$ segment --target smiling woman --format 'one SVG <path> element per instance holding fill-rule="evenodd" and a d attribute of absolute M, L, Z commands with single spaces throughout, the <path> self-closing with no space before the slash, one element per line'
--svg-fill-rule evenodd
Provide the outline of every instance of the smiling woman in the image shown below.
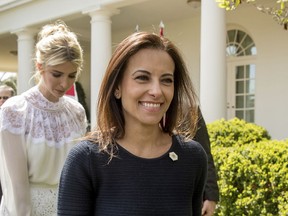
<path fill-rule="evenodd" d="M 83 215 L 96 216 L 100 215 L 119 216 L 129 215 L 146 216 L 166 215 L 175 216 L 183 215 L 188 216 L 201 215 L 204 187 L 207 169 L 207 159 L 204 150 L 200 144 L 190 139 L 194 134 L 198 118 L 198 105 L 193 87 L 184 62 L 175 45 L 166 38 L 154 34 L 143 32 L 139 32 L 131 35 L 122 41 L 115 50 L 109 63 L 100 88 L 98 101 L 97 116 L 97 127 L 70 151 L 61 174 L 58 199 L 58 215 Z"/>
<path fill-rule="evenodd" d="M 117 92 L 118 98 L 122 100 L 122 106 L 126 126 L 133 125 L 134 128 L 139 124 L 158 124 L 169 107 L 174 95 L 174 72 L 175 68 L 173 60 L 165 51 L 150 49 L 142 49 L 130 58 L 127 65 L 126 70 L 121 81 L 115 90 Z M 119 139 L 118 142 L 122 142 Z"/>
<path fill-rule="evenodd" d="M 56 215 L 56 204 L 59 179 L 63 164 L 69 151 L 75 143 L 75 139 L 79 138 L 85 134 L 87 125 L 85 111 L 81 104 L 75 100 L 63 95 L 74 83 L 81 70 L 83 60 L 82 55 L 82 49 L 75 34 L 62 22 L 56 22 L 55 24 L 47 25 L 42 28 L 38 35 L 38 41 L 36 45 L 36 53 L 35 64 L 37 70 L 34 77 L 38 84 L 20 95 L 11 98 L 5 102 L 1 108 L 0 117 L 0 161 L 1 167 L 0 174 L 3 193 L 3 197 L 1 203 L 0 215 L 10 215 L 37 216 L 42 215 L 49 216 Z"/>

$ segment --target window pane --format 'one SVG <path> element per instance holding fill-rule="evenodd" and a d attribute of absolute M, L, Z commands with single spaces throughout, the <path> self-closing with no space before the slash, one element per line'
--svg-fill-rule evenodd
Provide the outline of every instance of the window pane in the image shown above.
<path fill-rule="evenodd" d="M 249 94 L 254 94 L 255 92 L 255 80 L 246 80 L 246 93 Z"/>
<path fill-rule="evenodd" d="M 247 55 L 256 55 L 256 50 L 255 45 L 256 44 L 253 43 L 245 45 L 246 56 Z"/>
<path fill-rule="evenodd" d="M 242 47 L 246 48 L 251 46 L 251 45 L 255 43 L 253 42 L 252 38 L 248 35 L 247 35 L 241 45 L 242 45 Z"/>
<path fill-rule="evenodd" d="M 244 111 L 242 110 L 237 110 L 236 113 L 236 117 L 240 119 L 244 119 Z"/>
<path fill-rule="evenodd" d="M 237 51 L 237 46 L 233 45 L 229 45 L 231 46 L 227 46 L 226 49 L 226 55 L 231 56 L 235 56 Z"/>
<path fill-rule="evenodd" d="M 253 95 L 247 95 L 246 98 L 246 108 L 253 108 L 255 103 L 255 96 Z"/>
<path fill-rule="evenodd" d="M 252 55 L 256 55 L 257 54 L 257 50 L 255 45 L 254 43 L 253 47 L 250 48 L 250 52 Z"/>
<path fill-rule="evenodd" d="M 246 37 L 247 34 L 245 32 L 241 31 L 237 31 L 237 36 L 236 34 L 235 42 L 241 43 L 244 37 Z"/>
<path fill-rule="evenodd" d="M 236 108 L 244 108 L 244 96 L 236 96 Z"/>
<path fill-rule="evenodd" d="M 246 110 L 245 115 L 246 113 L 246 118 L 244 119 L 248 122 L 252 122 L 253 124 L 254 120 L 254 110 Z"/>
<path fill-rule="evenodd" d="M 230 42 L 234 42 L 236 31 L 237 30 L 229 30 L 228 33 L 228 41 Z"/>
<path fill-rule="evenodd" d="M 236 94 L 243 93 L 244 93 L 244 81 L 236 81 Z"/>
<path fill-rule="evenodd" d="M 236 74 L 236 79 L 243 79 L 244 77 L 244 66 L 237 66 L 237 67 L 236 71 L 237 69 Z"/>
<path fill-rule="evenodd" d="M 255 79 L 256 69 L 256 68 L 255 64 L 250 64 L 252 65 L 247 65 L 246 68 L 246 78 L 253 79 Z"/>
<path fill-rule="evenodd" d="M 241 47 L 239 46 L 238 50 L 237 51 L 237 56 L 242 56 L 246 55 L 245 50 Z"/>

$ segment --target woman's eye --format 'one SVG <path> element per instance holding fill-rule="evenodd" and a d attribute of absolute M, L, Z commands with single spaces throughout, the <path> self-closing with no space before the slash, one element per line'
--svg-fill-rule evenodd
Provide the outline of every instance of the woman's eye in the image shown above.
<path fill-rule="evenodd" d="M 138 76 L 135 78 L 136 80 L 145 81 L 149 80 L 149 77 L 145 75 L 142 75 Z"/>
<path fill-rule="evenodd" d="M 163 83 L 167 84 L 171 84 L 175 81 L 171 78 L 166 78 L 162 80 Z"/>
<path fill-rule="evenodd" d="M 76 78 L 76 75 L 69 75 L 69 78 L 74 79 Z"/>
<path fill-rule="evenodd" d="M 58 73 L 53 73 L 51 74 L 55 77 L 60 77 L 62 75 Z"/>

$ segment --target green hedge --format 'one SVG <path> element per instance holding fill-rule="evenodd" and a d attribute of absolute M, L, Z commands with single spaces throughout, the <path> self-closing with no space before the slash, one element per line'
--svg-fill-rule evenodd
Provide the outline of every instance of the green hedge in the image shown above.
<path fill-rule="evenodd" d="M 220 199 L 216 211 L 216 216 L 233 216 L 252 215 L 250 216 L 288 215 L 288 140 L 284 141 L 269 140 L 270 137 L 265 129 L 256 125 L 237 119 L 233 119 L 228 121 L 220 120 L 207 125 L 208 130 L 211 138 L 212 153 L 214 158 L 216 168 L 218 172 L 218 182 L 220 190 Z"/>
<path fill-rule="evenodd" d="M 235 145 L 240 146 L 240 145 L 249 144 L 257 142 L 264 140 L 270 140 L 270 136 L 265 128 L 252 123 L 248 123 L 243 120 L 236 118 L 230 120 L 226 120 L 222 119 L 214 122 L 207 125 L 207 128 L 209 132 L 211 144 L 211 147 L 217 146 L 230 147 Z"/>

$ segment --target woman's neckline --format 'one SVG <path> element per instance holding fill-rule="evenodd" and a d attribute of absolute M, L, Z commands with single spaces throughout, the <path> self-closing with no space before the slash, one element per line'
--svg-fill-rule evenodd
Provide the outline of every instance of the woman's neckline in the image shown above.
<path fill-rule="evenodd" d="M 158 156 L 149 158 L 147 157 L 142 157 L 134 154 L 128 150 L 118 143 L 116 141 L 117 148 L 124 152 L 130 156 L 136 159 L 151 161 L 160 159 L 164 157 L 170 153 L 173 149 L 175 145 L 175 135 L 172 135 L 171 138 L 172 138 L 172 142 L 168 150 L 166 151 L 162 154 Z"/>

